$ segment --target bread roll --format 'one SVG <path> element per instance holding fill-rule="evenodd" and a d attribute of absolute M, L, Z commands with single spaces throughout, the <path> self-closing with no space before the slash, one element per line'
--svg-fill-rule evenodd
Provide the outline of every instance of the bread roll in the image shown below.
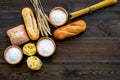
<path fill-rule="evenodd" d="M 33 13 L 31 9 L 26 7 L 27 8 L 23 8 L 22 10 L 22 14 L 26 28 L 28 34 L 31 40 L 37 40 L 39 37 L 39 29 L 38 29 L 36 21 Z"/>
<path fill-rule="evenodd" d="M 78 21 L 72 23 L 59 28 L 54 31 L 54 35 L 55 39 L 59 40 L 63 40 L 63 39 L 77 35 L 86 30 L 86 22 L 82 20 L 78 20 Z"/>
<path fill-rule="evenodd" d="M 12 28 L 7 31 L 7 34 L 10 39 L 12 45 L 17 45 L 18 46 L 27 42 L 30 40 L 25 30 L 25 26 L 22 24 L 17 26 L 13 28 Z"/>

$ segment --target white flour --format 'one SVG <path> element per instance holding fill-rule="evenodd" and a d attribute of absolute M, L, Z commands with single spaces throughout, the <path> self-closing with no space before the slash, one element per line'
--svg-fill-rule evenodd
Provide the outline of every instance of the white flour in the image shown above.
<path fill-rule="evenodd" d="M 13 64 L 19 62 L 20 61 L 22 57 L 21 52 L 19 49 L 15 48 L 11 48 L 7 51 L 6 56 L 6 60 L 11 63 Z"/>
<path fill-rule="evenodd" d="M 41 40 L 38 45 L 38 51 L 44 55 L 45 56 L 47 56 L 53 53 L 55 48 L 55 47 L 52 41 L 47 39 L 43 39 L 45 40 Z"/>
<path fill-rule="evenodd" d="M 65 12 L 59 9 L 55 9 L 57 10 L 53 10 L 50 14 L 50 20 L 56 25 L 61 25 L 65 23 L 67 18 L 67 17 Z"/>

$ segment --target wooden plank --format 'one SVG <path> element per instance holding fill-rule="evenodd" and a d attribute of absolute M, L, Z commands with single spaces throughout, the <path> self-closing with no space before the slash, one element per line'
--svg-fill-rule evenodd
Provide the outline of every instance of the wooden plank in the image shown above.
<path fill-rule="evenodd" d="M 95 80 L 99 78 L 101 80 L 119 80 L 120 78 L 120 68 L 119 70 L 120 64 L 118 63 L 88 63 L 72 64 L 52 64 L 46 63 L 48 64 L 44 64 L 44 66 L 43 66 L 41 71 L 31 71 L 31 70 L 27 68 L 27 66 L 22 64 L 14 66 L 9 65 L 5 64 L 2 64 L 0 67 L 0 68 L 5 67 L 7 68 L 0 70 L 1 76 L 0 74 L 1 79 L 8 80 L 12 78 L 12 79 L 17 80 L 28 80 L 26 79 L 33 80 L 39 79 L 42 80 L 73 80 L 71 79 L 76 80 L 82 79 L 87 80 Z"/>
<path fill-rule="evenodd" d="M 73 80 L 71 79 L 78 80 L 82 80 L 80 79 L 85 80 L 99 80 L 97 79 L 102 80 L 119 80 L 120 78 L 119 73 L 120 75 L 120 71 L 118 66 L 120 65 L 116 63 L 110 64 L 112 63 L 104 63 L 106 64 L 102 63 L 79 63 L 82 65 L 78 65 L 76 64 L 72 65 L 68 64 L 69 65 L 64 65 L 63 74 L 64 74 L 63 77 L 64 75 L 64 80 Z"/>
<path fill-rule="evenodd" d="M 60 62 L 65 63 L 70 62 L 74 63 L 85 62 L 120 62 L 120 53 L 119 55 L 120 51 L 120 47 L 119 42 L 120 44 L 120 38 L 118 37 L 106 37 L 108 38 L 100 37 L 81 37 L 83 38 L 79 37 L 75 37 L 73 42 L 73 38 L 65 40 L 62 42 L 57 42 L 57 49 L 55 54 L 52 58 L 51 56 L 52 61 L 50 62 L 57 63 L 62 63 Z M 3 47 L 2 46 L 1 51 L 3 51 L 5 47 Z M 9 43 L 7 39 L 6 41 L 8 42 L 1 42 L 3 43 Z M 1 63 L 3 60 L 0 61 Z M 8 44 L 6 44 L 7 47 Z"/>
<path fill-rule="evenodd" d="M 10 65 L 6 63 L 3 57 L 3 53 L 6 47 L 10 45 L 11 44 L 9 39 L 6 34 L 7 30 L 16 26 L 20 24 L 24 24 L 21 14 L 22 7 L 23 8 L 27 6 L 33 9 L 33 8 L 29 0 L 1 0 L 0 3 L 0 54 L 0 66 L 1 70 L 0 71 L 0 80 L 12 80 L 10 79 L 17 80 L 99 80 L 120 80 L 120 28 L 120 1 L 116 4 L 106 8 L 104 8 L 94 12 L 86 14 L 71 21 L 68 21 L 68 23 L 81 19 L 85 20 L 87 23 L 87 30 L 79 35 L 76 36 L 62 41 L 59 41 L 55 40 L 55 41 L 57 45 L 57 49 L 54 55 L 48 58 L 44 58 L 36 54 L 43 62 L 43 66 L 41 70 L 39 71 L 33 71 L 28 68 L 26 64 L 27 55 L 26 57 L 25 55 L 21 63 L 17 65 Z M 90 5 L 91 5 L 99 2 L 103 0 L 41 0 L 46 13 L 48 14 L 49 12 L 53 7 L 60 6 L 64 7 L 69 13 L 89 6 Z M 52 32 L 56 29 L 51 25 L 50 25 Z M 23 45 L 19 46 L 22 48 Z"/>

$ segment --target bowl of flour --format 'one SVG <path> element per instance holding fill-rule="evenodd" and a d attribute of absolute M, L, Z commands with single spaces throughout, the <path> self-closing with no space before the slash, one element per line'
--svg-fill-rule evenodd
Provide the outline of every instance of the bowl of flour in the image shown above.
<path fill-rule="evenodd" d="M 56 7 L 52 9 L 49 14 L 49 20 L 52 25 L 57 26 L 61 26 L 65 24 L 67 22 L 68 18 L 68 14 L 66 10 L 64 8 L 60 7 Z"/>

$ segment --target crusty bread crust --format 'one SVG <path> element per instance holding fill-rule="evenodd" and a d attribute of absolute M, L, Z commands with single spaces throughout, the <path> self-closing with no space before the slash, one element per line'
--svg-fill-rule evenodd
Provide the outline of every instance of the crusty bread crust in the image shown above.
<path fill-rule="evenodd" d="M 38 29 L 36 21 L 33 13 L 31 9 L 26 7 L 27 8 L 23 8 L 22 10 L 22 14 L 26 28 L 28 34 L 31 40 L 37 40 L 39 37 L 39 29 Z"/>
<path fill-rule="evenodd" d="M 77 35 L 86 30 L 86 25 L 85 21 L 81 20 L 79 20 L 77 21 L 72 23 L 59 28 L 54 31 L 54 35 L 55 39 L 59 40 L 63 40 L 63 39 Z"/>
<path fill-rule="evenodd" d="M 7 34 L 10 39 L 12 45 L 17 45 L 18 46 L 27 42 L 30 40 L 26 32 L 25 27 L 22 23 L 21 25 L 19 25 L 15 27 L 8 30 L 7 29 Z"/>

